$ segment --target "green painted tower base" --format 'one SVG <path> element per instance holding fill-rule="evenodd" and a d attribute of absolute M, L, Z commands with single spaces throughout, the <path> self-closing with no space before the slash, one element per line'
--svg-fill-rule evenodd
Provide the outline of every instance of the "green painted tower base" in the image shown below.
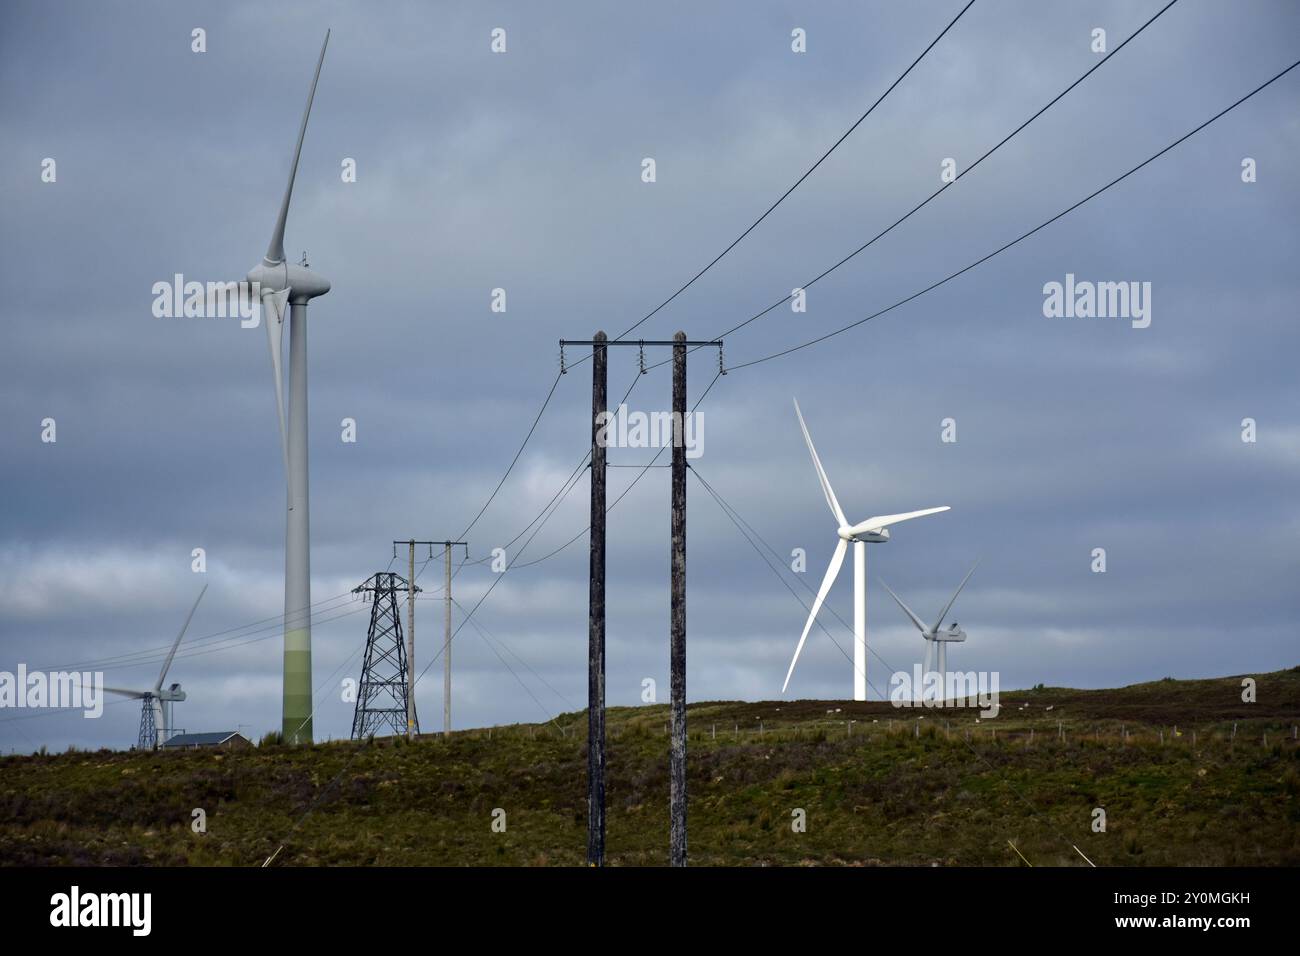
<path fill-rule="evenodd" d="M 282 733 L 285 744 L 311 744 L 313 740 L 313 713 L 310 631 L 303 629 L 286 632 L 285 636 Z"/>

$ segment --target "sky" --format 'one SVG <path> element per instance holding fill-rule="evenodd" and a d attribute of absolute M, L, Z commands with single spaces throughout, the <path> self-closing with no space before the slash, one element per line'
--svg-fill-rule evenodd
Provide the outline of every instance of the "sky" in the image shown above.
<path fill-rule="evenodd" d="M 474 562 L 506 546 L 508 571 L 469 563 L 456 576 L 453 642 L 454 726 L 545 720 L 586 706 L 588 482 L 584 471 L 539 528 L 534 523 L 589 449 L 590 363 L 560 373 L 558 339 L 622 333 L 705 266 L 817 161 L 959 12 L 959 2 L 313 4 L 20 2 L 0 6 L 0 324 L 0 670 L 101 670 L 108 685 L 148 688 L 201 586 L 209 585 L 169 674 L 189 696 L 174 709 L 177 728 L 262 734 L 280 726 L 285 484 L 265 333 L 228 318 L 155 318 L 155 282 L 239 280 L 266 251 L 321 38 L 332 30 L 299 169 L 285 242 L 333 284 L 308 310 L 315 735 L 346 738 L 354 715 L 341 682 L 358 677 L 369 612 L 349 591 L 378 570 L 406 571 L 392 540 L 466 538 Z M 948 654 L 951 669 L 999 672 L 1002 689 L 1042 684 L 1087 687 L 1276 670 L 1297 665 L 1300 415 L 1297 242 L 1298 69 L 1113 188 L 970 272 L 850 331 L 772 361 L 737 367 L 849 325 L 963 268 L 1105 185 L 1300 59 L 1300 9 L 1284 0 L 1179 1 L 1061 101 L 903 224 L 808 290 L 806 313 L 782 305 L 724 339 L 725 377 L 713 349 L 691 354 L 687 393 L 702 415 L 703 453 L 690 464 L 772 550 L 766 563 L 698 480 L 688 481 L 688 699 L 775 700 L 837 535 L 793 414 L 797 397 L 848 520 L 948 504 L 951 511 L 898 526 L 887 545 L 868 545 L 868 675 L 873 700 L 923 656 L 923 641 L 880 584 L 883 579 L 928 620 L 978 560 L 952 614 L 969 636 Z M 771 215 L 634 336 L 713 338 L 792 293 L 939 189 L 946 159 L 960 172 L 1096 63 L 1094 29 L 1112 50 L 1163 4 L 978 0 L 903 81 Z M 608 703 L 639 704 L 647 678 L 668 699 L 669 469 L 611 468 L 608 531 Z M 92 720 L 70 711 L 0 711 L 0 752 L 133 744 L 140 705 L 123 698 Z M 441 729 L 442 554 L 418 553 L 417 702 L 424 730 Z M 787 699 L 852 696 L 851 630 L 825 611 L 796 668 Z M 1149 287 L 1149 320 L 1044 315 L 1045 286 L 1067 278 Z M 609 394 L 646 413 L 669 407 L 668 366 L 639 375 L 636 348 L 611 349 Z M 852 622 L 852 575 L 845 567 L 827 607 Z M 553 384 L 554 392 L 500 493 L 468 528 L 513 459 Z M 654 451 L 613 448 L 611 464 L 644 465 Z"/>

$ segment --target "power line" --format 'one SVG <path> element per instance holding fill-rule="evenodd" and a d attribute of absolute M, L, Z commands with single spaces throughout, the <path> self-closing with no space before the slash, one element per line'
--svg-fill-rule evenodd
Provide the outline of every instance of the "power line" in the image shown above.
<path fill-rule="evenodd" d="M 1017 135 L 1096 71 L 1179 0 L 1170 1 L 1122 42 L 1002 139 L 954 177 L 892 224 L 809 282 L 800 287 L 806 289 L 843 265 L 900 225 L 963 177 L 976 168 L 986 159 Z M 790 300 L 791 296 L 787 296 L 771 306 L 728 330 L 721 337 L 730 335 Z"/>
<path fill-rule="evenodd" d="M 558 498 L 562 500 L 561 496 L 567 496 L 572 487 L 570 483 L 578 476 L 587 463 L 590 457 L 590 449 L 582 457 L 579 462 L 557 491 L 536 516 L 517 534 L 503 546 L 503 550 L 507 550 L 534 526 L 556 502 Z M 624 404 L 640 380 L 641 373 L 638 372 L 621 399 L 619 405 Z M 467 563 L 476 564 L 484 564 L 493 559 L 490 554 L 483 558 Z M 611 424 L 617 420 L 617 409 L 611 419 Z"/>
<path fill-rule="evenodd" d="M 281 616 L 265 619 L 273 623 L 257 626 L 257 622 L 226 629 L 187 642 L 177 653 L 176 658 L 195 656 L 196 651 L 218 650 L 253 642 L 244 639 L 269 630 L 268 638 L 281 633 Z M 166 658 L 169 647 L 126 653 L 61 665 L 37 668 L 47 671 L 95 669 L 118 669 L 130 666 L 142 666 L 161 662 Z M 317 602 L 315 613 L 307 616 L 315 623 L 317 614 L 333 613 L 351 601 L 339 602 L 340 595 Z M 295 623 L 303 621 L 306 617 L 299 615 L 292 618 Z"/>
<path fill-rule="evenodd" d="M 478 609 L 509 570 L 513 568 L 513 564 L 507 564 L 504 570 L 497 573 L 487 590 L 479 599 L 473 608 L 452 633 L 450 640 L 445 641 L 442 647 L 431 657 L 429 661 L 417 676 L 415 681 L 416 685 L 432 665 L 436 662 L 455 639 L 464 625 Z M 563 496 L 557 501 L 555 506 L 537 526 L 533 532 L 516 553 L 516 558 L 524 551 L 544 526 L 563 500 Z M 580 468 L 575 471 L 575 475 L 580 473 Z M 571 489 L 576 480 L 568 486 Z M 568 489 L 564 493 L 567 497 Z"/>
<path fill-rule="evenodd" d="M 45 708 L 32 713 L 0 717 L 0 725 L 12 722 L 51 716 L 77 714 L 79 708 Z M 104 707 L 122 704 L 129 704 L 138 705 L 140 701 L 134 697 L 104 701 Z"/>
<path fill-rule="evenodd" d="M 504 640 L 488 631 L 480 622 L 475 622 L 475 627 L 497 642 L 504 648 L 554 694 L 570 707 L 570 709 L 576 711 L 582 708 L 558 690 L 510 647 Z M 453 603 L 464 612 L 465 608 L 453 598 Z"/>
<path fill-rule="evenodd" d="M 543 704 L 500 653 L 479 623 L 470 618 L 466 618 L 497 658 L 507 669 L 519 684 L 538 706 L 546 717 L 548 722 L 553 723 L 562 730 L 565 729 Z M 454 602 L 459 607 L 459 602 Z"/>
<path fill-rule="evenodd" d="M 267 628 L 256 625 L 266 625 L 270 627 L 280 627 L 282 623 L 291 619 L 296 623 L 302 619 L 303 611 L 312 608 L 320 609 L 326 605 L 348 596 L 349 592 L 316 601 L 306 609 L 299 609 L 287 615 L 281 614 L 217 631 L 191 639 L 186 646 L 192 646 L 225 635 L 232 635 L 240 631 L 256 633 Z M 91 666 L 103 662 L 110 662 L 140 657 L 149 657 L 155 659 L 139 661 L 143 663 L 159 662 L 165 658 L 171 643 L 154 648 L 149 648 L 117 655 L 109 655 L 103 658 L 87 660 L 62 665 L 46 666 L 35 669 L 44 670 L 68 670 Z"/>
<path fill-rule="evenodd" d="M 224 651 L 273 639 L 281 635 L 280 631 L 276 630 L 262 636 L 227 644 L 177 653 L 176 659 L 188 659 Z M 313 624 L 322 625 L 359 613 L 368 609 L 363 606 L 339 613 L 319 620 L 313 619 Z M 109 665 L 96 669 L 109 670 L 134 665 Z"/>
<path fill-rule="evenodd" d="M 733 371 L 776 359 L 819 343 L 857 327 L 921 296 L 964 274 L 1035 234 L 1129 177 L 1243 103 L 1300 65 L 1299 59 L 1224 109 L 1129 170 L 1077 202 L 1031 229 L 963 268 L 883 309 L 838 329 L 808 341 L 754 360 L 730 366 Z"/>
<path fill-rule="evenodd" d="M 655 463 L 665 449 L 661 448 L 650 462 L 641 466 L 641 470 L 624 490 L 606 510 L 611 511 L 632 489 L 651 467 L 656 467 Z M 526 567 L 542 562 L 566 549 L 589 532 L 591 526 L 587 526 L 583 530 L 549 553 L 519 566 Z M 713 379 L 692 408 L 692 413 L 704 399 L 721 376 L 716 374 Z"/>
<path fill-rule="evenodd" d="M 798 287 L 805 291 L 850 261 L 905 222 L 1016 136 L 1079 85 L 1174 5 L 1179 0 L 1171 0 L 1117 46 L 993 146 L 962 170 L 950 181 L 945 183 L 887 227 L 816 276 Z M 765 316 L 793 299 L 792 292 L 715 337 L 725 338 Z M 657 368 L 667 363 L 667 359 L 652 365 L 646 370 Z"/>
<path fill-rule="evenodd" d="M 976 0 L 969 0 L 961 10 L 853 124 L 796 181 L 749 226 L 719 254 L 674 293 L 618 336 L 614 341 L 624 338 L 674 300 L 707 272 L 743 240 L 760 224 L 831 155 L 909 74 L 969 9 Z"/>
<path fill-rule="evenodd" d="M 507 572 L 518 567 L 525 567 L 542 562 L 567 548 L 590 530 L 590 525 L 558 548 L 536 560 L 522 564 L 508 564 L 505 570 L 497 574 L 492 583 L 456 628 L 452 635 L 451 642 L 455 639 L 466 622 L 470 620 L 486 600 Z M 611 511 L 631 490 L 650 468 L 648 464 L 642 470 L 606 510 Z M 541 522 L 533 533 L 515 555 L 516 560 L 528 546 L 558 507 L 558 502 L 556 508 Z M 692 412 L 701 404 L 721 376 L 720 372 L 715 376 L 692 408 Z M 416 679 L 417 684 L 440 655 L 441 650 L 425 666 Z M 565 490 L 565 496 L 576 484 L 576 480 Z M 651 464 L 661 455 L 664 449 L 660 448 Z M 636 383 L 635 380 L 625 395 L 630 393 Z"/>
<path fill-rule="evenodd" d="M 316 615 L 337 611 L 354 600 L 351 590 L 315 602 L 307 608 L 256 620 L 190 639 L 178 653 L 178 657 L 190 656 L 197 646 L 211 641 L 214 650 L 217 645 L 236 646 L 252 642 L 243 639 L 268 630 L 273 632 L 270 637 L 280 633 L 280 629 L 290 623 L 299 624 L 309 619 L 314 623 L 325 623 L 338 617 L 316 621 Z M 59 665 L 44 666 L 34 669 L 48 671 L 87 669 L 117 669 L 121 667 L 157 663 L 165 659 L 172 645 L 168 644 L 157 647 Z"/>
<path fill-rule="evenodd" d="M 490 505 L 515 466 L 533 434 L 556 389 L 563 372 L 557 374 L 528 432 L 508 467 L 490 495 L 474 518 L 465 529 L 456 537 L 463 540 Z"/>

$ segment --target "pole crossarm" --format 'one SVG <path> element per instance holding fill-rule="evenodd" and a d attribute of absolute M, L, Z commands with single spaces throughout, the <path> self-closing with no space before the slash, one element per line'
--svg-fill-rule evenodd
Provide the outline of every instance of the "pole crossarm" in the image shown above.
<path fill-rule="evenodd" d="M 648 370 L 645 365 L 644 352 L 645 347 L 689 347 L 693 350 L 705 347 L 716 347 L 718 351 L 718 370 L 720 375 L 727 375 L 723 351 L 724 339 L 702 340 L 673 339 L 669 340 L 641 340 L 571 339 L 561 338 L 559 342 L 559 353 L 560 375 L 567 374 L 568 369 L 566 364 L 564 350 L 570 346 L 582 346 L 591 347 L 594 351 L 614 346 L 635 347 L 641 351 L 641 373 L 645 375 Z M 666 358 L 662 364 L 672 361 Z"/>
<path fill-rule="evenodd" d="M 559 343 L 562 347 L 579 345 L 595 347 L 597 345 L 604 347 L 625 346 L 640 347 L 671 347 L 679 344 L 698 347 L 711 346 L 721 348 L 724 344 L 723 340 L 704 340 L 696 341 L 688 340 L 681 342 L 670 340 L 612 340 L 608 341 L 560 339 Z"/>
<path fill-rule="evenodd" d="M 436 545 L 441 546 L 464 546 L 466 559 L 468 562 L 468 543 L 464 541 L 426 540 L 418 540 L 408 539 L 393 540 L 394 554 L 396 558 L 396 547 L 399 545 L 405 545 L 426 546 L 430 548 L 429 556 L 432 560 L 432 546 Z"/>

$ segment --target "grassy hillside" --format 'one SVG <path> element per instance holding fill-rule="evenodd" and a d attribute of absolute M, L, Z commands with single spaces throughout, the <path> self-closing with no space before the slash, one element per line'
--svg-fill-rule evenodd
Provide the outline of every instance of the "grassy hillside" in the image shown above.
<path fill-rule="evenodd" d="M 704 702 L 689 707 L 690 856 L 693 865 L 909 864 L 1023 865 L 1008 840 L 1034 865 L 1086 865 L 1071 843 L 1098 865 L 1300 865 L 1300 751 L 1291 734 L 1300 717 L 1299 669 L 1256 676 L 1258 703 L 1241 702 L 1241 678 L 1158 682 L 1099 692 L 1052 688 L 1004 693 L 999 718 L 981 721 L 974 710 L 898 711 L 885 702 Z M 327 744 L 301 749 L 267 746 L 243 753 L 69 753 L 0 758 L 0 864 L 257 865 L 279 848 L 273 865 L 581 865 L 585 848 L 585 713 L 576 713 L 545 725 L 514 725 L 419 739 Z M 663 865 L 668 841 L 666 705 L 609 710 L 608 854 L 613 865 Z M 1106 810 L 1106 833 L 1093 833 L 1091 825 L 1094 807 Z M 207 833 L 191 831 L 193 809 L 206 812 Z M 495 809 L 505 810 L 506 832 L 491 830 Z M 806 813 L 806 832 L 792 832 L 797 809 Z"/>

